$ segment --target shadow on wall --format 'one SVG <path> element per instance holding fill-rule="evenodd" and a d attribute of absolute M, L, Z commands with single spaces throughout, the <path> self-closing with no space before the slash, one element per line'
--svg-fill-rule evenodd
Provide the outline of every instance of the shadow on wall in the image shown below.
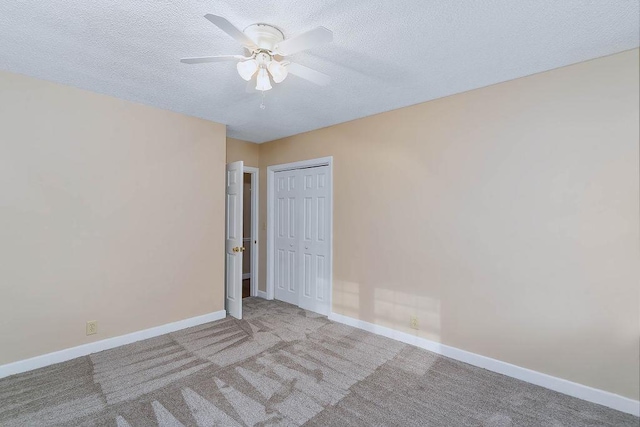
<path fill-rule="evenodd" d="M 333 305 L 332 310 L 342 315 L 358 319 L 360 318 L 360 285 L 354 282 L 338 281 L 334 281 L 334 292 L 332 298 Z"/>
<path fill-rule="evenodd" d="M 416 335 L 436 342 L 440 342 L 440 333 L 441 329 L 440 320 L 440 301 L 432 298 L 405 293 L 387 289 L 376 288 L 374 291 L 374 323 L 387 327 Z M 415 316 L 416 322 L 415 329 L 410 326 L 412 316 Z"/>
<path fill-rule="evenodd" d="M 362 286 L 357 282 L 336 281 L 334 286 L 333 303 L 332 310 L 339 314 L 421 337 L 436 342 L 441 342 L 441 304 L 440 300 L 428 297 L 411 294 L 390 289 L 376 288 L 371 292 L 360 293 Z M 414 315 L 417 322 L 417 328 L 411 328 L 411 319 Z"/>

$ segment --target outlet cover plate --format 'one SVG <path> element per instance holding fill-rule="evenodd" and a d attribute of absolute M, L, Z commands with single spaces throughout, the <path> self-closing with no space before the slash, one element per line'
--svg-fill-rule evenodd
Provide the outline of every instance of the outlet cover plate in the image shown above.
<path fill-rule="evenodd" d="M 97 333 L 97 321 L 88 321 L 86 324 L 86 335 L 92 335 Z"/>
<path fill-rule="evenodd" d="M 410 328 L 415 329 L 419 329 L 418 319 L 417 316 L 413 315 L 411 315 L 410 318 Z"/>

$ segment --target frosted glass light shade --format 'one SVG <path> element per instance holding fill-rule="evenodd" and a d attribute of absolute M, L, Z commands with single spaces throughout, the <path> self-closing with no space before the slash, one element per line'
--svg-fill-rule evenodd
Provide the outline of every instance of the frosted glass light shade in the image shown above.
<path fill-rule="evenodd" d="M 239 74 L 244 80 L 249 81 L 258 69 L 258 64 L 256 60 L 252 59 L 242 62 L 238 62 L 237 69 Z"/>
<path fill-rule="evenodd" d="M 277 61 L 271 61 L 268 65 L 268 70 L 273 78 L 275 83 L 279 83 L 283 81 L 287 77 L 288 73 L 287 68 Z"/>
<path fill-rule="evenodd" d="M 260 68 L 259 73 L 258 71 L 256 90 L 263 91 L 269 90 L 272 89 L 268 72 L 265 68 Z"/>

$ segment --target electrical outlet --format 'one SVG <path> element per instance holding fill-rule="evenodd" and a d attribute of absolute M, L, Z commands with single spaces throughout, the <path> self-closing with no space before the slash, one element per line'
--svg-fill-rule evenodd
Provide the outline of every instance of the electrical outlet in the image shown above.
<path fill-rule="evenodd" d="M 415 329 L 419 329 L 418 319 L 417 316 L 413 315 L 411 315 L 410 318 L 410 328 Z"/>
<path fill-rule="evenodd" d="M 97 321 L 88 321 L 86 324 L 86 335 L 92 335 L 97 333 Z"/>

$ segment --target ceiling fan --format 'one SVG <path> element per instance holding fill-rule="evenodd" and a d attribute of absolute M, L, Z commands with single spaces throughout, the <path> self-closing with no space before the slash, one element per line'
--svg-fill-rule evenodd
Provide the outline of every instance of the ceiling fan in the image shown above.
<path fill-rule="evenodd" d="M 237 60 L 237 71 L 244 80 L 249 81 L 257 74 L 255 90 L 266 91 L 272 89 L 271 77 L 276 84 L 282 82 L 289 73 L 321 86 L 329 84 L 330 76 L 301 65 L 285 60 L 285 57 L 321 44 L 331 42 L 333 38 L 333 32 L 321 26 L 289 39 L 285 39 L 284 34 L 277 28 L 271 25 L 260 23 L 250 25 L 241 31 L 226 19 L 220 16 L 208 14 L 204 17 L 236 40 L 248 51 L 249 56 L 235 55 L 223 55 L 203 57 L 182 58 L 181 62 L 191 64 Z"/>

